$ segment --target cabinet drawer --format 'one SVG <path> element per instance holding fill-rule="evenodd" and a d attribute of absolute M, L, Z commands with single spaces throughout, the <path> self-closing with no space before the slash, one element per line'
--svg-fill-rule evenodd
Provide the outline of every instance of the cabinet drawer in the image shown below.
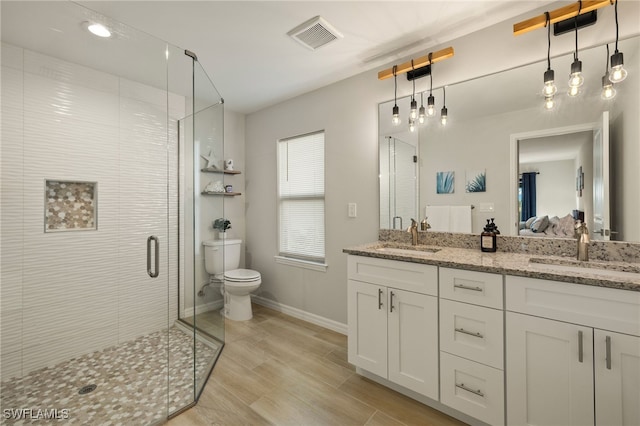
<path fill-rule="evenodd" d="M 441 351 L 441 402 L 448 406 L 482 421 L 492 425 L 504 425 L 504 390 L 503 371 L 449 354 Z"/>
<path fill-rule="evenodd" d="M 440 297 L 448 299 L 494 308 L 499 309 L 503 309 L 502 275 L 480 272 L 446 268 L 440 268 L 439 284 L 440 290 Z"/>
<path fill-rule="evenodd" d="M 441 299 L 440 304 L 440 350 L 503 370 L 503 335 L 503 311 Z"/>
<path fill-rule="evenodd" d="M 437 266 L 429 265 L 415 263 L 350 255 L 348 258 L 348 279 L 398 288 L 404 290 L 430 295 L 437 296 Z"/>
<path fill-rule="evenodd" d="M 523 313 L 588 326 L 640 336 L 640 292 L 545 280 L 525 277 L 506 276 L 506 307 L 508 311 Z"/>

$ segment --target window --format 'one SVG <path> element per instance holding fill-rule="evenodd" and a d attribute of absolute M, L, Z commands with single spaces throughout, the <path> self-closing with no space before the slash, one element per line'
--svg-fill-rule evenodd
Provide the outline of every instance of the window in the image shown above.
<path fill-rule="evenodd" d="M 324 181 L 324 131 L 290 138 L 278 141 L 278 198 L 279 220 L 279 257 L 286 259 L 295 259 L 304 263 L 324 264 L 325 258 Z"/>

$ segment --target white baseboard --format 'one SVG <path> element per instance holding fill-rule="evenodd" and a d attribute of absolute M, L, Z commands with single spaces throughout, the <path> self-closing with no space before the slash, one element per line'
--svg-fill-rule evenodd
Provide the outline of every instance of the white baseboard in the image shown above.
<path fill-rule="evenodd" d="M 286 305 L 255 295 L 251 295 L 252 301 L 257 304 L 264 306 L 285 314 L 311 323 L 331 330 L 340 333 L 344 335 L 348 335 L 348 328 L 347 324 L 340 323 L 336 321 Z"/>
<path fill-rule="evenodd" d="M 198 305 L 195 308 L 195 315 L 214 310 L 218 309 L 222 309 L 223 305 L 223 300 L 222 299 L 204 304 Z M 184 317 L 188 318 L 194 316 L 194 308 L 190 307 L 185 309 Z"/>

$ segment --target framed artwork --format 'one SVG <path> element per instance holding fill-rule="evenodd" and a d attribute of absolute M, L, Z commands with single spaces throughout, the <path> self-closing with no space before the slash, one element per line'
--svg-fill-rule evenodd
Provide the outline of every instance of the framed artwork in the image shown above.
<path fill-rule="evenodd" d="M 451 171 L 445 172 L 436 172 L 436 190 L 437 194 L 450 194 L 454 193 L 455 189 L 455 172 Z"/>
<path fill-rule="evenodd" d="M 486 170 L 466 170 L 466 182 L 465 187 L 467 193 L 486 192 Z"/>

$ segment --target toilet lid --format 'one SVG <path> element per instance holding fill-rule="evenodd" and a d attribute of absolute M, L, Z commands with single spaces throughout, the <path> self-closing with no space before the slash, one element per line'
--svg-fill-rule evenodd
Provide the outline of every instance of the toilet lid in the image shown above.
<path fill-rule="evenodd" d="M 261 277 L 260 273 L 256 271 L 247 269 L 237 269 L 235 270 L 228 271 L 224 273 L 225 280 L 236 282 L 244 282 L 257 280 Z"/>

